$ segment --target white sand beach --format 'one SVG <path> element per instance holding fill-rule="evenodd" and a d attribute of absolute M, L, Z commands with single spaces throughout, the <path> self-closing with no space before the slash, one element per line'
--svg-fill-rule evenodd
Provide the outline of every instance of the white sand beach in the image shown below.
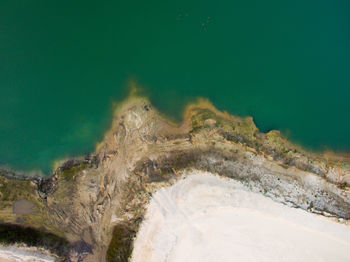
<path fill-rule="evenodd" d="M 54 262 L 55 258 L 46 254 L 42 253 L 38 248 L 33 247 L 29 247 L 7 246 L 0 246 L 0 262 Z"/>
<path fill-rule="evenodd" d="M 250 192 L 238 182 L 218 177 L 208 173 L 199 173 L 191 172 L 187 177 L 168 188 L 163 188 L 157 191 L 153 196 L 145 218 L 137 235 L 131 262 L 186 262 L 233 261 L 237 262 L 262 261 L 271 262 L 294 261 L 350 261 L 350 228 L 331 219 L 299 209 L 292 208 L 276 202 L 262 194 Z"/>

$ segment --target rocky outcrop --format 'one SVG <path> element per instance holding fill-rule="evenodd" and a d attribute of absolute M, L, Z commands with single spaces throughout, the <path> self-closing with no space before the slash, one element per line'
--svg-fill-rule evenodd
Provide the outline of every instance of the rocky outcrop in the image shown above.
<path fill-rule="evenodd" d="M 350 217 L 350 193 L 347 186 L 350 182 L 350 167 L 348 159 L 334 156 L 309 153 L 289 142 L 276 131 L 265 133 L 259 132 L 251 118 L 241 118 L 217 111 L 208 101 L 201 101 L 187 107 L 182 124 L 175 124 L 163 118 L 145 98 L 130 98 L 117 109 L 110 128 L 94 153 L 82 159 L 70 160 L 62 164 L 51 177 L 22 181 L 2 176 L 0 182 L 0 218 L 2 223 L 44 230 L 64 239 L 70 244 L 65 246 L 67 252 L 60 255 L 62 259 L 86 261 L 126 261 L 131 253 L 133 238 L 145 213 L 145 209 L 152 193 L 158 188 L 171 185 L 178 180 L 185 169 L 195 169 L 207 171 L 239 181 L 248 188 L 290 206 L 341 219 L 345 224 Z M 24 215 L 12 214 L 12 204 L 19 199 L 24 199 L 36 205 L 38 212 Z"/>

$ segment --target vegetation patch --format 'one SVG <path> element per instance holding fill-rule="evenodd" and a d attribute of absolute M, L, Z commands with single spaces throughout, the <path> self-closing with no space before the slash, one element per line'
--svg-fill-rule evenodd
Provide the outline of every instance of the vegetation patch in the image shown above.
<path fill-rule="evenodd" d="M 339 188 L 340 188 L 344 190 L 348 187 L 348 184 L 345 182 L 343 182 L 339 184 Z"/>
<path fill-rule="evenodd" d="M 125 224 L 119 224 L 114 228 L 113 233 L 112 239 L 109 245 L 107 252 L 107 262 L 127 262 L 129 259 L 131 255 L 133 248 L 133 242 L 135 235 L 136 237 L 136 232 L 129 226 Z"/>
<path fill-rule="evenodd" d="M 7 208 L 12 206 L 14 202 L 21 199 L 25 199 L 30 201 L 34 203 L 39 206 L 42 204 L 38 202 L 38 201 L 37 197 L 35 193 L 35 185 L 31 185 L 31 182 L 27 180 L 19 180 L 9 179 L 5 177 L 1 176 L 0 177 L 0 210 Z"/>
<path fill-rule="evenodd" d="M 14 180 L 5 178 L 0 176 L 0 194 L 1 192 L 0 199 L 2 201 L 13 201 L 17 200 L 22 197 L 23 198 L 29 198 L 33 191 L 31 187 L 30 186 L 29 181 L 21 180 Z"/>
<path fill-rule="evenodd" d="M 69 181 L 73 180 L 75 175 L 80 172 L 87 168 L 89 164 L 83 163 L 80 164 L 75 166 L 70 167 L 69 169 L 65 169 L 61 170 L 60 174 L 63 178 L 64 180 Z"/>

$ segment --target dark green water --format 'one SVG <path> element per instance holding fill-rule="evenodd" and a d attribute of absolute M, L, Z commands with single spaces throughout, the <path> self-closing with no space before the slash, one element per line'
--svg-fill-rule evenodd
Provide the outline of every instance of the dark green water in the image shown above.
<path fill-rule="evenodd" d="M 48 172 L 54 159 L 91 151 L 108 126 L 110 120 L 112 100 L 122 100 L 126 94 L 126 84 L 132 78 L 137 79 L 156 106 L 164 112 L 178 118 L 185 103 L 197 96 L 208 97 L 218 108 L 240 115 L 252 115 L 261 130 L 281 129 L 295 141 L 313 149 L 331 148 L 335 150 L 350 150 L 350 2 L 346 0 L 244 1 L 159 1 L 59 1 L 1 0 L 0 6 L 0 164 L 22 169 L 41 169 Z"/>

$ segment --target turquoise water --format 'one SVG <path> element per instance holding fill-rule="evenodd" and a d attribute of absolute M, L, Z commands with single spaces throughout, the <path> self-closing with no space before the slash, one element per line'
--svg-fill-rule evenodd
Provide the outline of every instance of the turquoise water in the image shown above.
<path fill-rule="evenodd" d="M 350 151 L 350 102 L 350 1 L 328 1 L 289 1 L 182 1 L 52 1 L 2 0 L 0 5 L 0 164 L 26 170 L 40 169 L 48 173 L 54 159 L 90 152 L 102 137 L 110 121 L 112 100 L 123 100 L 127 93 L 126 85 L 130 79 L 136 79 L 158 108 L 169 115 L 179 118 L 184 104 L 198 96 L 208 97 L 218 108 L 239 115 L 252 115 L 261 130 L 280 129 L 293 140 L 313 149 L 329 149 Z"/>

